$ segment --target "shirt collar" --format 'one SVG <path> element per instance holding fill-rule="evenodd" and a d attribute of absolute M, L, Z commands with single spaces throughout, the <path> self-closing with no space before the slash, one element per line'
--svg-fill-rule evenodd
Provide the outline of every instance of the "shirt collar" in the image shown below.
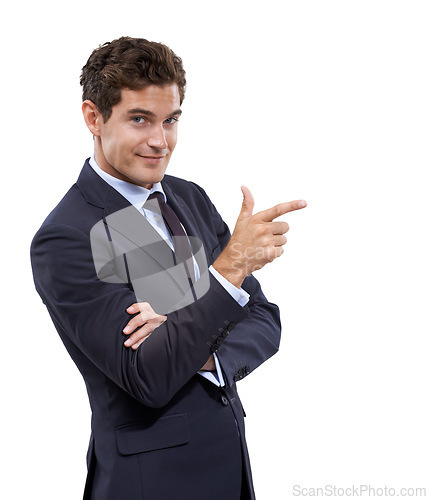
<path fill-rule="evenodd" d="M 117 191 L 134 206 L 139 210 L 141 210 L 151 193 L 158 192 L 162 193 L 166 203 L 167 201 L 166 195 L 160 182 L 154 183 L 151 189 L 148 189 L 117 178 L 107 173 L 99 167 L 93 155 L 89 161 L 89 163 L 95 172 L 106 182 Z"/>

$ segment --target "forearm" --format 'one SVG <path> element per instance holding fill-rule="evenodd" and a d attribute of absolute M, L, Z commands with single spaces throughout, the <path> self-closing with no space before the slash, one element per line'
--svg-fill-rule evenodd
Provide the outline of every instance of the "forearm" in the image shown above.
<path fill-rule="evenodd" d="M 217 352 L 220 363 L 227 385 L 231 385 L 251 373 L 279 350 L 281 331 L 280 312 L 276 305 L 268 302 L 257 281 L 254 277 L 250 276 L 245 281 L 243 285 L 251 295 L 251 299 L 246 308 L 249 312 L 248 316 L 234 327 L 232 334 L 228 335 Z"/>
<path fill-rule="evenodd" d="M 211 348 L 220 334 L 220 328 L 225 328 L 227 322 L 239 323 L 248 314 L 208 272 L 210 284 L 207 292 L 197 301 L 167 315 L 167 320 L 135 351 L 123 345 L 123 330 L 129 320 L 126 310 L 137 298 L 126 285 L 106 283 L 99 280 L 90 259 L 90 249 L 85 235 L 71 228 L 49 227 L 39 234 L 32 248 L 32 260 L 35 271 L 37 289 L 50 312 L 78 349 L 113 381 L 142 403 L 151 406 L 163 406 L 206 362 L 212 354 Z M 88 257 L 75 260 L 74 255 L 84 255 L 89 253 Z"/>
<path fill-rule="evenodd" d="M 247 312 L 237 304 L 231 296 L 211 276 L 211 285 L 208 293 L 191 305 L 168 315 L 168 320 L 157 329 L 137 350 L 138 378 L 143 379 L 149 393 L 155 395 L 158 404 L 163 405 L 189 380 L 193 377 L 213 354 L 212 347 L 229 322 L 238 323 L 247 316 Z"/>
<path fill-rule="evenodd" d="M 213 264 L 215 270 L 237 287 L 241 286 L 249 295 L 250 299 L 245 308 L 248 312 L 248 316 L 236 325 L 231 334 L 227 336 L 217 351 L 222 370 L 228 384 L 230 385 L 242 375 L 245 376 L 277 352 L 280 343 L 281 329 L 279 308 L 275 305 L 269 302 L 262 291 L 259 283 L 251 274 L 243 280 L 242 268 L 230 264 L 232 255 L 223 253 L 230 241 L 231 235 L 227 226 L 202 188 L 197 186 L 204 197 L 211 211 L 211 215 L 215 225 L 217 237 L 223 252 L 218 256 Z"/>

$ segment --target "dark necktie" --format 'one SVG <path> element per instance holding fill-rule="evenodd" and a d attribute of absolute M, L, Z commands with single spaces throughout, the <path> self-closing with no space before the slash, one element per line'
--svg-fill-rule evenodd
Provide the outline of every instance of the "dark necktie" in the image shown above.
<path fill-rule="evenodd" d="M 192 260 L 192 252 L 186 235 L 177 216 L 170 206 L 165 203 L 163 195 L 159 192 L 154 192 L 148 197 L 147 201 L 153 200 L 157 200 L 163 218 L 166 226 L 172 238 L 173 242 L 177 261 L 184 263 L 187 275 L 191 280 L 191 284 L 194 284 L 195 280 L 194 271 L 194 266 Z"/>

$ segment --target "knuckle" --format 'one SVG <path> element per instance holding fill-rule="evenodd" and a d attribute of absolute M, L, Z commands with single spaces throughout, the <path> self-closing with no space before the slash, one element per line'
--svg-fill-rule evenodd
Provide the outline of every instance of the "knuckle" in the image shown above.
<path fill-rule="evenodd" d="M 124 330 L 125 331 L 123 332 L 128 334 L 133 332 L 135 328 L 135 323 L 133 321 L 129 321 Z"/>
<path fill-rule="evenodd" d="M 254 228 L 252 228 L 252 229 L 257 237 L 260 237 L 264 235 L 265 233 L 265 226 L 261 224 L 256 224 Z"/>
<path fill-rule="evenodd" d="M 272 262 L 274 260 L 275 254 L 275 250 L 270 248 L 266 250 L 265 254 L 265 258 L 267 262 Z"/>
<path fill-rule="evenodd" d="M 140 327 L 138 330 L 133 333 L 134 338 L 135 340 L 139 340 L 141 338 L 142 332 Z"/>
<path fill-rule="evenodd" d="M 260 215 L 261 214 L 257 213 L 249 217 L 250 218 L 245 219 L 247 225 L 255 225 L 259 223 Z"/>
<path fill-rule="evenodd" d="M 141 339 L 141 335 L 138 333 L 136 333 L 132 335 L 131 339 L 134 344 L 137 343 Z"/>
<path fill-rule="evenodd" d="M 133 318 L 129 323 L 129 324 L 132 328 L 136 328 L 136 327 L 141 325 L 142 323 L 142 319 L 140 314 L 139 314 Z"/>
<path fill-rule="evenodd" d="M 267 235 L 270 231 L 269 224 L 261 224 L 259 228 L 259 234 L 262 235 Z"/>
<path fill-rule="evenodd" d="M 262 247 L 267 247 L 269 244 L 270 239 L 266 236 L 262 236 L 260 239 L 260 243 Z"/>
<path fill-rule="evenodd" d="M 277 222 L 276 231 L 275 229 L 275 234 L 283 234 L 287 232 L 289 228 L 286 222 Z"/>

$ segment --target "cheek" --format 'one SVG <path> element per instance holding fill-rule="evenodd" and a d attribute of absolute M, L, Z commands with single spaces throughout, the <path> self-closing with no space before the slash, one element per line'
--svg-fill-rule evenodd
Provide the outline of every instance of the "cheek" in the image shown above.
<path fill-rule="evenodd" d="M 132 148 L 132 144 L 129 139 L 120 135 L 116 134 L 107 138 L 107 140 L 103 142 L 103 149 L 107 160 L 111 159 L 110 163 L 119 163 L 124 160 L 127 156 L 131 155 Z"/>
<path fill-rule="evenodd" d="M 171 130 L 167 136 L 167 140 L 168 146 L 171 151 L 172 152 L 176 145 L 177 141 L 177 129 L 175 128 L 172 132 Z"/>
<path fill-rule="evenodd" d="M 108 162 L 112 165 L 118 164 L 117 163 L 118 151 L 118 143 L 115 141 L 104 141 L 103 144 L 103 148 L 104 154 Z"/>

